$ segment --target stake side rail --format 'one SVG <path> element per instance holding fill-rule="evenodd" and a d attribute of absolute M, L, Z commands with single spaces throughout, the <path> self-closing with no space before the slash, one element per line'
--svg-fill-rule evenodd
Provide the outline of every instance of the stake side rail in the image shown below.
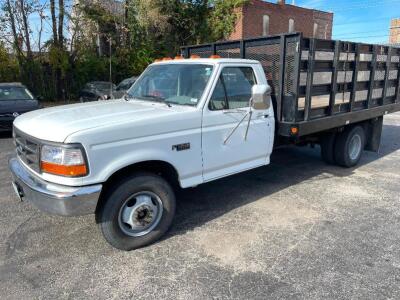
<path fill-rule="evenodd" d="M 381 116 L 385 114 L 400 111 L 400 48 L 351 42 L 306 38 L 300 33 L 288 34 L 232 41 L 227 41 L 201 45 L 182 47 L 182 54 L 187 58 L 194 54 L 207 58 L 215 53 L 223 58 L 245 58 L 259 61 L 262 65 L 268 81 L 272 88 L 272 99 L 275 110 L 279 136 L 291 137 L 291 127 L 298 127 L 296 137 L 303 136 Z"/>

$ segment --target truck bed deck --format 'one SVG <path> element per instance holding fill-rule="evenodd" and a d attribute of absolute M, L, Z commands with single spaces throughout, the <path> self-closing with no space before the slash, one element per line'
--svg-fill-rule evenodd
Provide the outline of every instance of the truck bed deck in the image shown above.
<path fill-rule="evenodd" d="M 334 128 L 380 116 L 400 110 L 400 48 L 382 45 L 374 45 L 334 40 L 323 40 L 303 37 L 301 33 L 281 35 L 182 47 L 182 54 L 187 58 L 194 54 L 205 58 L 215 54 L 225 58 L 241 58 L 257 60 L 262 64 L 268 80 L 272 88 L 272 97 L 274 105 L 277 123 L 277 134 L 283 137 L 293 137 L 292 128 L 297 127 L 296 137 L 309 135 Z"/>

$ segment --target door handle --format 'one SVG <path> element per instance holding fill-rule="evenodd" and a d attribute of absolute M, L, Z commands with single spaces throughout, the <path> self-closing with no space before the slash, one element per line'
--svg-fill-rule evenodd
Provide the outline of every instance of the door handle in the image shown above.
<path fill-rule="evenodd" d="M 268 118 L 269 116 L 269 114 L 261 113 L 260 113 L 255 116 L 258 118 Z"/>

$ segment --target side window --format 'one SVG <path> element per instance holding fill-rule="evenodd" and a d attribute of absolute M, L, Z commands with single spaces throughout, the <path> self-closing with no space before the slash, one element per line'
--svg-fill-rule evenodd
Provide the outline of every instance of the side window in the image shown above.
<path fill-rule="evenodd" d="M 250 67 L 225 67 L 222 71 L 219 79 L 210 101 L 210 110 L 233 109 L 248 107 L 253 85 L 257 84 L 253 69 Z"/>
<path fill-rule="evenodd" d="M 220 76 L 209 103 L 209 109 L 212 110 L 219 110 L 228 109 L 227 105 L 225 89 L 222 81 L 222 77 Z"/>

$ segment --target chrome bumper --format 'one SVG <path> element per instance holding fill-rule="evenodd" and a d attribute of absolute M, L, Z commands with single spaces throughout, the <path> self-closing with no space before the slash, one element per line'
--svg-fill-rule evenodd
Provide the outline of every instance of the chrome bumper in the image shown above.
<path fill-rule="evenodd" d="M 36 175 L 32 173 L 22 164 L 18 158 L 11 158 L 9 161 L 9 167 L 13 176 L 13 185 L 19 198 L 29 201 L 41 210 L 47 213 L 66 216 L 76 216 L 94 213 L 96 208 L 102 187 L 102 184 L 80 187 L 72 187 L 54 184 L 44 181 Z"/>

